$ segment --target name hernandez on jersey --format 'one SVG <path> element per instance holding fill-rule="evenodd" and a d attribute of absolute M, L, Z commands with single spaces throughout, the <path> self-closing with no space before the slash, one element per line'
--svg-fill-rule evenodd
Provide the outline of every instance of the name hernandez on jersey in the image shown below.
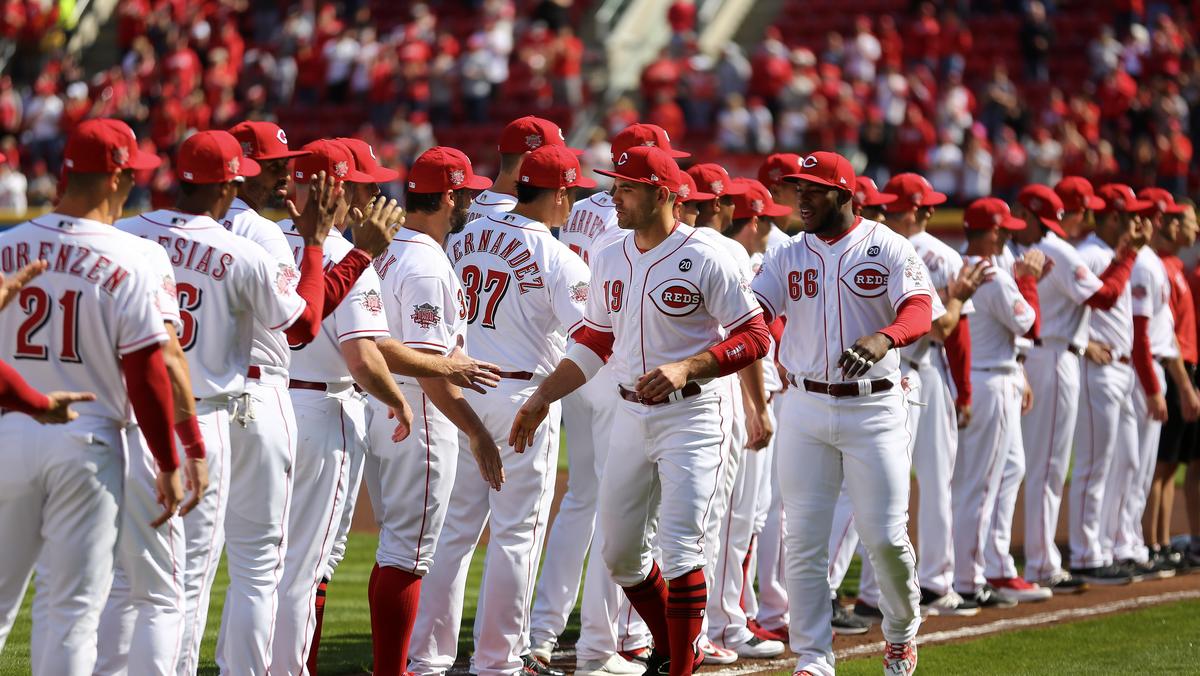
<path fill-rule="evenodd" d="M 730 332 L 763 312 L 750 291 L 749 280 L 734 265 L 724 251 L 696 236 L 694 228 L 678 222 L 671 234 L 655 248 L 644 253 L 638 250 L 631 232 L 623 231 L 620 239 L 598 252 L 591 262 L 591 282 L 583 322 L 592 329 L 613 334 L 614 342 L 609 362 L 616 381 L 628 389 L 636 389 L 637 378 L 653 368 L 688 358 L 708 349 L 722 340 L 722 328 Z"/>
<path fill-rule="evenodd" d="M 465 295 L 444 250 L 428 235 L 406 228 L 401 228 L 385 252 L 373 261 L 373 265 L 380 278 L 386 316 L 391 337 L 413 348 L 447 354 L 456 346 L 466 346 L 466 304 Z"/>
<path fill-rule="evenodd" d="M 0 344 L 30 386 L 40 391 L 90 391 L 98 395 L 95 401 L 72 405 L 83 416 L 96 416 L 120 422 L 128 421 L 130 407 L 119 358 L 168 339 L 158 302 L 163 277 L 140 257 L 145 248 L 133 237 L 100 222 L 49 213 L 0 233 L 0 271 L 10 276 L 34 260 L 48 260 L 49 268 L 19 292 L 11 307 L 0 315 Z"/>
<path fill-rule="evenodd" d="M 174 272 L 181 319 L 180 344 L 188 358 L 194 394 L 199 399 L 235 397 L 244 390 L 246 370 L 251 363 L 252 336 L 258 326 L 282 333 L 298 319 L 307 305 L 296 292 L 294 266 L 282 266 L 257 244 L 228 232 L 211 217 L 162 209 L 119 221 L 116 228 L 157 244 L 166 253 Z"/>
<path fill-rule="evenodd" d="M 340 349 L 341 343 L 360 338 L 376 338 L 389 336 L 388 326 L 382 298 L 381 281 L 373 268 L 367 268 L 354 282 L 346 296 L 322 322 L 320 333 L 313 342 L 291 347 L 293 354 L 289 374 L 294 379 L 312 382 L 351 384 L 353 380 Z M 326 237 L 323 248 L 323 268 L 327 272 L 340 262 L 355 247 L 335 228 Z M 304 246 L 303 239 L 291 219 L 286 219 L 278 224 L 292 245 L 292 253 L 297 265 L 301 262 Z"/>
<path fill-rule="evenodd" d="M 859 338 L 884 329 L 896 319 L 896 310 L 904 300 L 917 295 L 934 296 L 925 267 L 910 241 L 878 223 L 864 219 L 834 242 L 828 242 L 806 232 L 767 252 L 752 290 L 771 317 L 785 316 L 791 330 L 785 330 L 780 348 L 780 362 L 793 376 L 825 382 L 841 382 L 840 355 Z M 899 351 L 891 350 L 862 377 L 868 379 L 887 378 L 899 383 Z"/>
<path fill-rule="evenodd" d="M 580 327 L 589 291 L 590 273 L 585 263 L 552 235 L 546 225 L 512 213 L 476 219 L 448 240 L 447 251 L 465 293 L 467 322 L 472 356 L 499 365 L 504 371 L 527 371 L 540 375 L 549 375 L 560 361 L 565 351 L 565 337 Z"/>

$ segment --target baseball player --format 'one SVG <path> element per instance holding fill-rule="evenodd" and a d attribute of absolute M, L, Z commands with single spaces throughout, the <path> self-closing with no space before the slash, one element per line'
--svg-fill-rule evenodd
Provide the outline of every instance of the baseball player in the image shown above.
<path fill-rule="evenodd" d="M 856 217 L 851 206 L 855 175 L 848 161 L 835 153 L 818 152 L 803 159 L 800 172 L 787 178 L 799 182 L 799 205 L 805 233 L 768 252 L 752 286 L 768 317 L 787 317 L 780 344 L 780 361 L 797 391 L 784 399 L 777 462 L 787 520 L 787 580 L 791 606 L 790 641 L 799 674 L 832 674 L 834 669 L 827 574 L 828 544 L 836 492 L 843 480 L 853 502 L 856 527 L 880 576 L 886 673 L 912 674 L 917 660 L 914 638 L 920 621 L 915 555 L 906 535 L 910 461 L 907 454 L 906 412 L 899 380 L 900 357 L 891 350 L 913 342 L 931 328 L 932 291 L 922 263 L 909 242 L 883 225 Z"/>
<path fill-rule="evenodd" d="M 1126 584 L 1133 580 L 1129 570 L 1114 563 L 1111 536 L 1105 543 L 1103 511 L 1118 503 L 1125 493 L 1109 494 L 1109 487 L 1115 485 L 1111 470 L 1130 471 L 1128 462 L 1117 459 L 1118 454 L 1133 454 L 1137 448 L 1137 428 L 1133 410 L 1134 362 L 1139 373 L 1149 374 L 1142 386 L 1147 387 L 1149 416 L 1161 422 L 1167 415 L 1166 402 L 1155 381 L 1147 331 L 1148 317 L 1134 315 L 1132 285 L 1126 287 L 1111 310 L 1092 310 L 1089 317 L 1088 346 L 1081 364 L 1081 396 L 1069 498 L 1070 572 L 1089 584 L 1105 585 Z M 1112 206 L 1096 195 L 1085 206 L 1098 212 L 1095 231 L 1078 247 L 1079 255 L 1095 275 L 1109 266 L 1124 238 L 1141 226 L 1134 204 L 1124 202 L 1116 192 Z M 1062 182 L 1055 189 L 1061 195 Z"/>
<path fill-rule="evenodd" d="M 954 549 L 954 590 L 977 607 L 1004 607 L 1014 605 L 1020 599 L 1032 599 L 1032 593 L 1019 596 L 999 593 L 985 578 L 985 550 L 990 534 L 1010 451 L 1019 444 L 1019 423 L 1025 378 L 1017 358 L 1017 340 L 1032 330 L 1036 318 L 1037 270 L 1024 261 L 1013 266 L 1014 276 L 1000 266 L 990 266 L 987 280 L 974 295 L 975 312 L 969 327 L 973 347 L 971 375 L 975 397 L 973 422 L 960 431 L 962 453 L 956 460 L 951 484 Z M 1001 200 L 989 197 L 975 200 L 964 213 L 968 263 L 988 262 L 1001 253 L 1010 233 L 1025 229 L 1027 223 L 1012 216 L 1008 205 Z M 1043 589 L 1039 594 L 1048 597 L 1049 593 Z"/>
<path fill-rule="evenodd" d="M 124 467 L 122 430 L 132 407 L 158 468 L 157 488 L 161 522 L 174 514 L 183 496 L 173 432 L 175 423 L 171 389 L 163 347 L 168 338 L 157 302 L 162 275 L 142 260 L 140 243 L 111 227 L 133 186 L 133 171 L 157 167 L 158 158 L 139 149 L 133 132 L 121 122 L 89 119 L 75 128 L 65 147 L 66 189 L 54 211 L 0 234 L 0 272 L 11 276 L 38 258 L 49 262 L 45 272 L 18 292 L 18 309 L 0 315 L 0 341 L 11 347 L 10 358 L 20 363 L 29 387 L 54 393 L 53 402 L 72 398 L 62 392 L 95 392 L 95 402 L 78 396 L 77 417 L 65 426 L 43 426 L 30 416 L 0 416 L 0 429 L 6 439 L 23 439 L 23 444 L 8 444 L 3 452 L 10 469 L 0 481 L 0 530 L 5 544 L 0 576 L 0 652 L 8 636 L 35 564 L 38 568 L 30 667 L 34 674 L 91 674 L 97 657 L 97 623 L 110 586 L 119 525 Z M 61 404 L 52 404 L 61 421 L 70 417 Z"/>
<path fill-rule="evenodd" d="M 388 336 L 378 275 L 370 268 L 357 279 L 346 297 L 322 324 L 322 330 L 311 344 L 294 347 L 288 387 L 297 416 L 297 449 L 292 509 L 289 515 L 289 539 L 280 586 L 276 631 L 272 651 L 272 671 L 300 674 L 306 667 L 316 620 L 316 597 L 349 497 L 360 485 L 350 479 L 354 466 L 362 467 L 366 441 L 366 411 L 364 398 L 355 391 L 356 384 L 394 412 L 397 439 L 408 435 L 413 413 L 389 371 L 376 339 Z M 325 267 L 337 264 L 356 246 L 374 257 L 386 250 L 388 238 L 368 239 L 367 229 L 394 234 L 404 219 L 401 208 L 379 196 L 378 183 L 395 180 L 399 173 L 378 166 L 369 145 L 354 139 L 312 143 L 303 148 L 310 153 L 294 161 L 294 174 L 300 182 L 332 168 L 349 153 L 357 171 L 369 178 L 365 181 L 348 178 L 343 184 L 352 221 L 370 221 L 372 227 L 356 227 L 353 245 L 339 233 L 343 223 L 333 223 L 323 245 Z M 292 246 L 298 265 L 302 256 L 304 239 L 295 221 L 286 219 L 279 224 Z M 303 209 L 310 199 L 304 183 L 298 185 L 296 206 Z"/>
<path fill-rule="evenodd" d="M 473 201 L 467 217 L 469 221 L 495 214 L 504 214 L 517 205 L 516 191 L 519 180 L 519 171 L 523 158 L 536 149 L 546 145 L 565 146 L 564 134 L 559 126 L 548 120 L 534 116 L 524 116 L 509 123 L 502 131 L 499 139 L 500 167 L 497 177 L 491 186 L 478 194 Z"/>
<path fill-rule="evenodd" d="M 758 170 L 758 180 L 769 190 L 773 201 L 779 205 L 791 208 L 792 212 L 775 220 L 775 225 L 789 236 L 797 234 L 802 230 L 802 221 L 798 214 L 798 192 L 792 182 L 785 181 L 784 176 L 798 174 L 802 157 L 793 153 L 777 153 L 768 156 Z"/>
<path fill-rule="evenodd" d="M 462 618 L 442 610 L 449 600 L 422 593 L 424 575 L 448 571 L 431 565 L 441 546 L 449 545 L 443 533 L 455 478 L 475 471 L 467 464 L 476 464 L 486 486 L 498 491 L 506 478 L 500 454 L 486 427 L 455 385 L 445 378 L 412 376 L 393 366 L 400 389 L 414 409 L 413 433 L 400 442 L 393 439 L 394 424 L 384 403 L 371 397 L 368 406 L 368 453 L 365 477 L 375 516 L 381 532 L 369 589 L 375 674 L 398 676 L 407 670 L 426 674 L 419 657 L 437 645 L 431 644 L 431 626 L 448 623 L 456 629 Z M 468 299 L 443 251 L 447 235 L 464 227 L 472 192 L 489 187 L 490 181 L 474 174 L 467 156 L 452 148 L 434 147 L 422 154 L 409 170 L 405 224 L 387 250 L 374 263 L 382 281 L 382 297 L 391 335 L 404 347 L 444 357 L 465 344 Z M 458 430 L 463 431 L 468 443 L 460 449 Z M 409 663 L 409 642 L 417 651 Z M 451 665 L 445 665 L 432 671 L 439 673 Z"/>
<path fill-rule="evenodd" d="M 1082 239 L 1092 218 L 1090 216 L 1104 208 L 1105 202 L 1095 194 L 1094 188 L 1088 179 L 1078 176 L 1065 176 L 1053 188 L 1063 203 L 1064 211 L 1062 226 L 1071 241 L 1078 241 Z"/>
<path fill-rule="evenodd" d="M 520 165 L 516 207 L 510 212 L 474 220 L 448 241 L 447 252 L 467 295 L 468 340 L 473 354 L 501 366 L 501 385 L 484 396 L 467 396 L 500 446 L 506 445 L 513 407 L 522 404 L 563 356 L 564 336 L 580 329 L 589 280 L 587 265 L 552 236 L 549 229 L 567 221 L 574 187 L 593 188 L 595 183 L 583 177 L 576 154 L 565 146 L 543 146 L 528 154 Z M 447 511 L 447 525 L 425 593 L 436 605 L 426 611 L 438 615 L 448 601 L 450 617 L 461 617 L 463 588 L 452 583 L 465 577 L 476 542 L 486 524 L 491 530 L 474 630 L 475 648 L 471 663 L 478 674 L 511 674 L 526 668 L 528 613 L 552 498 L 557 463 L 559 408 L 556 404 L 550 417 L 535 434 L 530 451 L 518 454 L 506 448 L 502 456 L 508 484 L 503 492 L 489 493 L 476 476 L 460 467 Z M 442 646 L 457 646 L 457 624 L 431 635 L 437 653 L 417 652 L 413 661 L 422 665 L 452 663 L 455 655 Z M 603 671 L 604 663 L 581 665 L 580 671 Z"/>
<path fill-rule="evenodd" d="M 592 280 L 584 319 L 586 326 L 561 363 L 524 404 L 513 422 L 510 442 L 519 452 L 529 447 L 551 404 L 582 385 L 610 356 L 619 394 L 608 461 L 601 479 L 600 510 L 604 561 L 654 635 L 654 650 L 647 671 L 677 676 L 693 672 L 707 595 L 703 568 L 707 563 L 705 530 L 721 473 L 723 439 L 730 431 L 716 392 L 720 376 L 733 373 L 765 355 L 769 334 L 746 283 L 720 250 L 696 237 L 694 229 L 673 219 L 673 204 L 679 181 L 674 160 L 660 147 L 634 147 L 620 154 L 612 175 L 619 226 L 630 234 L 592 257 Z M 658 539 L 663 561 L 662 569 L 650 557 L 649 529 L 658 502 Z M 722 341 L 720 327 L 730 332 Z"/>
<path fill-rule="evenodd" d="M 1079 404 L 1079 360 L 1086 346 L 1088 308 L 1107 310 L 1114 306 L 1128 281 L 1137 250 L 1146 242 L 1138 232 L 1129 238 L 1127 250 L 1123 250 L 1100 276 L 1094 275 L 1065 238 L 1067 233 L 1061 228 L 1062 200 L 1048 187 L 1034 184 L 1026 187 L 1018 194 L 1018 206 L 1013 215 L 1027 222 L 1027 227 L 1014 233 L 1014 239 L 1023 246 L 1033 247 L 1045 253 L 1047 270 L 1038 284 L 1040 336 L 1029 351 L 1025 368 L 1036 404 L 1021 422 L 1026 455 L 1025 502 L 1025 579 L 1057 593 L 1078 593 L 1086 584 L 1063 569 L 1054 537 Z"/>

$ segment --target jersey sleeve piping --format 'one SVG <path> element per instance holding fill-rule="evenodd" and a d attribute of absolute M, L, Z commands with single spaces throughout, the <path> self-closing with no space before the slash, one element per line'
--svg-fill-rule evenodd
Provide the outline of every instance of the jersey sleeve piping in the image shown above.
<path fill-rule="evenodd" d="M 305 310 L 307 306 L 303 301 L 294 313 L 288 319 L 276 326 L 270 328 L 271 331 L 276 331 L 285 330 L 292 325 Z"/>
<path fill-rule="evenodd" d="M 763 308 L 760 306 L 753 308 L 730 323 L 723 325 L 725 329 L 731 331 L 735 329 L 739 326 L 750 320 L 757 315 L 762 314 Z"/>

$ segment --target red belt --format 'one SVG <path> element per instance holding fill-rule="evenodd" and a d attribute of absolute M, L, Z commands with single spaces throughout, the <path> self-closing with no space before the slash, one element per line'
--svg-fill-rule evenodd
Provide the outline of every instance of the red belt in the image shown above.
<path fill-rule="evenodd" d="M 658 401 L 645 400 L 635 392 L 618 385 L 618 391 L 620 396 L 627 401 L 641 404 L 649 406 L 660 405 L 673 401 L 669 398 Z M 702 390 L 701 386 L 695 382 L 689 382 L 677 392 L 679 393 L 676 399 L 691 397 L 700 394 Z"/>
<path fill-rule="evenodd" d="M 329 390 L 329 384 L 320 382 L 306 381 L 302 380 L 290 379 L 288 382 L 288 389 L 320 391 L 324 392 Z M 356 392 L 362 393 L 363 390 L 355 383 L 353 386 Z"/>
<path fill-rule="evenodd" d="M 895 385 L 892 381 L 885 379 L 876 379 L 868 382 L 868 392 L 861 392 L 857 382 L 851 382 L 829 383 L 804 379 L 803 384 L 806 391 L 823 394 L 837 398 L 846 397 L 852 397 L 883 392 L 891 389 Z"/>
<path fill-rule="evenodd" d="M 497 374 L 500 378 L 507 379 L 523 380 L 528 381 L 533 379 L 534 375 L 532 372 L 524 371 L 501 371 Z"/>

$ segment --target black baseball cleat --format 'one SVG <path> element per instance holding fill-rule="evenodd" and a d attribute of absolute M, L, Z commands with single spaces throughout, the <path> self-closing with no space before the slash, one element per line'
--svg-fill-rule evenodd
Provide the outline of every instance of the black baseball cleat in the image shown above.
<path fill-rule="evenodd" d="M 646 670 L 643 676 L 669 676 L 670 672 L 670 656 L 655 649 L 650 655 L 646 663 Z M 704 656 L 702 651 L 696 651 L 693 666 L 693 672 L 704 662 Z"/>
<path fill-rule="evenodd" d="M 868 632 L 871 626 L 870 622 L 848 611 L 837 599 L 832 599 L 832 617 L 831 622 L 833 633 L 837 635 L 860 635 Z"/>
<path fill-rule="evenodd" d="M 526 676 L 565 676 L 566 672 L 560 669 L 554 668 L 529 654 L 522 657 L 523 665 L 522 673 Z"/>
<path fill-rule="evenodd" d="M 1089 584 L 1113 586 L 1130 584 L 1133 580 L 1133 576 L 1125 569 L 1116 565 L 1083 568 L 1074 568 L 1070 570 L 1071 575 Z"/>
<path fill-rule="evenodd" d="M 1065 571 L 1060 570 L 1049 577 L 1038 582 L 1040 586 L 1051 589 L 1054 595 L 1059 595 L 1081 593 L 1087 589 L 1087 583 Z"/>
<path fill-rule="evenodd" d="M 989 584 L 986 584 L 973 595 L 965 598 L 974 602 L 979 609 L 998 608 L 1010 608 L 1019 604 L 1016 600 L 1000 594 Z"/>
<path fill-rule="evenodd" d="M 883 618 L 882 613 L 879 608 L 858 599 L 853 606 L 853 614 L 859 618 L 872 624 L 881 623 Z"/>

